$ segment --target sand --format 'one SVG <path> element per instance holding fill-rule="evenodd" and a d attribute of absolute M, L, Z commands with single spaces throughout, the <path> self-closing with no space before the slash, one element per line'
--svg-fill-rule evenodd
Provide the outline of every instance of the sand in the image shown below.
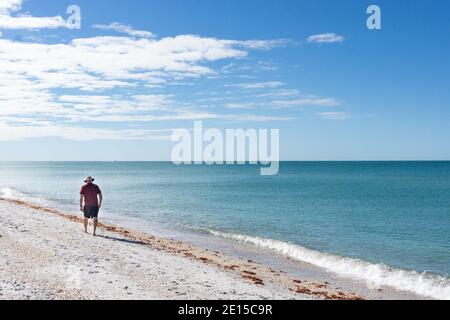
<path fill-rule="evenodd" d="M 196 247 L 175 240 L 158 238 L 151 235 L 111 225 L 101 225 L 97 237 L 82 232 L 81 217 L 19 201 L 0 198 L 0 299 L 71 299 L 112 299 L 116 300 L 141 299 L 247 299 L 251 300 L 270 299 L 365 299 L 364 295 L 351 292 L 343 292 L 338 288 L 333 288 L 328 282 L 319 282 L 308 279 L 297 279 L 284 272 L 276 270 L 255 262 L 228 256 L 222 253 Z"/>

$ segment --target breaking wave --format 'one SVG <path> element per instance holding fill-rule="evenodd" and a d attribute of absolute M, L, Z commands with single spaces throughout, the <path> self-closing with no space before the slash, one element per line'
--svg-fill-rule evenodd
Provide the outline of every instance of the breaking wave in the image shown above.
<path fill-rule="evenodd" d="M 442 276 L 431 274 L 393 268 L 383 264 L 375 264 L 354 258 L 342 257 L 313 250 L 294 244 L 282 241 L 238 234 L 226 233 L 208 229 L 194 227 L 194 229 L 208 233 L 215 236 L 240 242 L 253 245 L 263 249 L 269 250 L 288 257 L 317 266 L 340 276 L 362 281 L 366 282 L 368 288 L 378 288 L 382 286 L 388 286 L 398 290 L 408 291 L 431 298 L 449 300 L 450 298 L 450 279 Z"/>
<path fill-rule="evenodd" d="M 0 187 L 0 198 L 2 198 L 12 200 L 20 200 L 36 204 L 45 205 L 49 203 L 46 199 L 35 196 L 32 196 L 18 191 L 7 187 Z"/>

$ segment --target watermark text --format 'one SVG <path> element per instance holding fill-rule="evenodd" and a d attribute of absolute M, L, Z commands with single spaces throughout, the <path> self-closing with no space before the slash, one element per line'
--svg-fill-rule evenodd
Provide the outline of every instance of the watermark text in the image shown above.
<path fill-rule="evenodd" d="M 177 129 L 172 133 L 171 140 L 177 143 L 173 148 L 171 154 L 171 158 L 172 162 L 178 165 L 183 164 L 205 164 L 209 165 L 218 164 L 225 164 L 229 165 L 238 164 L 261 164 L 261 175 L 276 175 L 279 171 L 279 140 L 280 136 L 279 129 L 226 129 L 225 133 L 216 128 L 209 128 L 204 130 L 202 121 L 194 121 L 193 135 L 188 129 Z"/>

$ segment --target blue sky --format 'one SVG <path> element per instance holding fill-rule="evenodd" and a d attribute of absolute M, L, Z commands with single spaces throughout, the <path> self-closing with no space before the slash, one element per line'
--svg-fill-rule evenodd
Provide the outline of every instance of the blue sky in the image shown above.
<path fill-rule="evenodd" d="M 172 144 L 168 139 L 173 128 L 193 128 L 193 120 L 203 120 L 206 127 L 229 128 L 279 128 L 281 137 L 281 158 L 287 160 L 390 160 L 419 159 L 450 160 L 450 62 L 450 25 L 448 1 L 274 1 L 210 1 L 202 0 L 100 1 L 0 0 L 0 160 L 169 160 Z M 64 24 L 66 9 L 71 3 L 81 7 L 82 22 L 80 30 L 69 30 Z M 366 9 L 371 4 L 380 5 L 382 15 L 382 30 L 368 30 Z"/>

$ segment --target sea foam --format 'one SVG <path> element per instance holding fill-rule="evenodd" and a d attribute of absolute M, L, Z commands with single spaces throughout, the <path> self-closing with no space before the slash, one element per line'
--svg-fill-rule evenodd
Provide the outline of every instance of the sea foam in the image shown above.
<path fill-rule="evenodd" d="M 12 200 L 19 200 L 28 202 L 41 205 L 47 205 L 49 202 L 45 199 L 41 197 L 34 196 L 26 194 L 8 187 L 0 187 L 0 198 L 2 198 Z"/>
<path fill-rule="evenodd" d="M 437 275 L 393 268 L 383 264 L 375 264 L 354 258 L 342 257 L 309 249 L 298 245 L 282 241 L 238 234 L 227 233 L 209 229 L 196 228 L 215 236 L 253 245 L 263 249 L 269 250 L 288 257 L 317 266 L 340 276 L 365 282 L 369 288 L 379 288 L 382 286 L 388 286 L 398 290 L 408 291 L 430 298 L 450 300 L 450 279 Z"/>

